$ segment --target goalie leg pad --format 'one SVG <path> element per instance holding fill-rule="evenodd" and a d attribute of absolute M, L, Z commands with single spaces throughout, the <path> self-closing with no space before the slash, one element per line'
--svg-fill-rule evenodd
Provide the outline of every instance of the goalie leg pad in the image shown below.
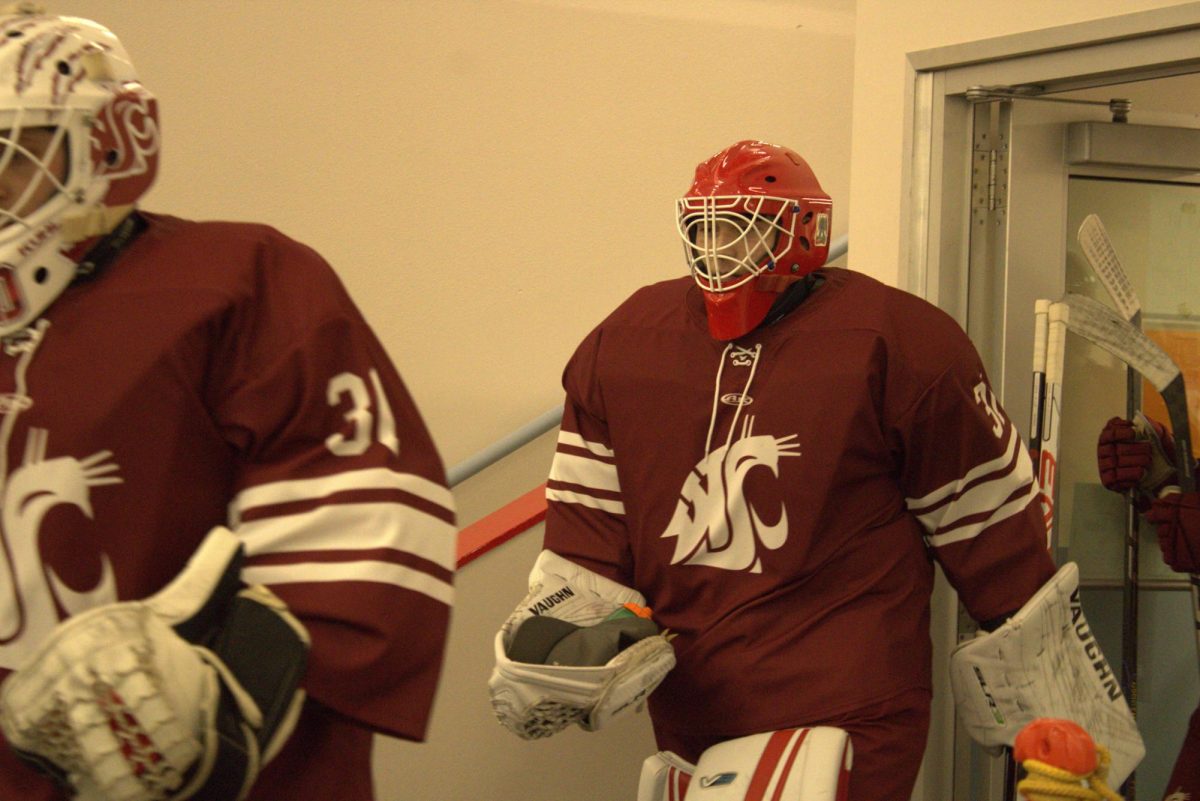
<path fill-rule="evenodd" d="M 686 794 L 696 766 L 670 751 L 660 751 L 646 759 L 643 763 L 639 783 L 637 801 L 682 801 Z"/>
<path fill-rule="evenodd" d="M 1037 717 L 1061 718 L 1074 721 L 1088 731 L 1098 744 L 1106 746 L 1113 757 L 1108 781 L 1118 787 L 1146 754 L 1143 742 L 1117 680 L 1090 629 L 1080 604 L 1078 567 L 1068 562 L 1008 621 L 994 631 L 960 645 L 950 657 L 951 684 L 958 715 L 973 738 L 985 747 L 1011 746 L 1020 730 Z"/>
<path fill-rule="evenodd" d="M 67 785 L 79 801 L 162 801 L 166 799 L 239 799 L 245 795 L 262 765 L 292 731 L 302 695 L 297 687 L 308 646 L 307 632 L 279 600 L 262 587 L 239 589 L 240 543 L 230 531 L 215 528 L 178 578 L 149 600 L 101 606 L 63 622 L 25 664 L 7 678 L 0 692 L 0 726 L 13 749 Z"/>
<path fill-rule="evenodd" d="M 688 790 L 687 801 L 762 801 L 767 798 L 782 801 L 844 801 L 848 797 L 849 779 L 853 758 L 853 750 L 848 733 L 840 728 L 822 727 L 787 729 L 743 737 L 723 742 L 706 749 L 697 762 Z"/>

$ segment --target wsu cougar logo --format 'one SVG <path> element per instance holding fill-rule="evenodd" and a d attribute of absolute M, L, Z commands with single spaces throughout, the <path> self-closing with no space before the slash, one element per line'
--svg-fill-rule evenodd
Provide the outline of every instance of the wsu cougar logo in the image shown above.
<path fill-rule="evenodd" d="M 783 545 L 788 535 L 787 514 L 781 509 L 778 522 L 772 525 L 766 524 L 744 496 L 742 488 L 748 474 L 756 468 L 765 468 L 778 478 L 780 458 L 801 455 L 795 434 L 782 437 L 752 434 L 753 417 L 748 417 L 743 426 L 741 437 L 731 444 L 721 446 L 705 456 L 687 476 L 672 518 L 662 536 L 677 538 L 672 564 L 704 565 L 730 570 L 758 573 L 762 571 L 758 545 L 773 551 Z"/>
<path fill-rule="evenodd" d="M 63 582 L 49 565 L 43 563 L 38 552 L 38 538 L 41 521 L 50 510 L 59 505 L 73 506 L 88 517 L 92 517 L 91 488 L 122 482 L 110 452 L 102 451 L 82 460 L 69 456 L 46 458 L 47 431 L 35 428 L 29 431 L 23 464 L 12 472 L 0 493 L 3 503 L 0 520 L 5 547 L 2 561 L 4 582 L 14 595 L 0 603 L 0 665 L 11 667 L 16 664 L 15 656 L 30 650 L 59 620 L 56 603 L 71 614 L 116 600 L 116 585 L 108 556 L 101 554 L 101 576 L 95 587 L 81 592 L 74 591 Z M 16 594 L 19 587 L 30 588 L 43 583 L 48 592 Z M 18 639 L 25 632 L 32 635 Z"/>
<path fill-rule="evenodd" d="M 48 456 L 49 431 L 38 427 L 29 428 L 24 442 L 23 457 L 19 465 L 9 466 L 10 448 L 19 415 L 35 405 L 26 382 L 29 366 L 51 323 L 44 318 L 21 335 L 3 340 L 3 354 L 17 359 L 14 391 L 0 397 L 0 609 L 0 667 L 14 668 L 35 649 L 62 618 L 117 599 L 115 576 L 108 555 L 99 552 L 100 576 L 92 587 L 78 590 L 71 588 L 42 557 L 38 542 L 45 517 L 57 507 L 72 507 L 88 518 L 93 516 L 92 495 L 96 488 L 123 483 L 111 451 L 102 450 L 85 457 Z"/>

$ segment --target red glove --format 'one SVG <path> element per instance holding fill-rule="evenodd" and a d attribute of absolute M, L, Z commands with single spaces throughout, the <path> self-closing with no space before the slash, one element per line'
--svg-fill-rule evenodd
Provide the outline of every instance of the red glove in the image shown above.
<path fill-rule="evenodd" d="M 1191 716 L 1183 745 L 1179 751 L 1171 777 L 1164 791 L 1171 793 L 1165 798 L 1200 798 L 1200 707 Z"/>
<path fill-rule="evenodd" d="M 1138 489 L 1137 507 L 1144 512 L 1150 501 L 1162 487 L 1177 481 L 1173 467 L 1175 454 L 1172 439 L 1161 424 L 1142 416 L 1138 424 L 1115 416 L 1107 422 L 1098 439 L 1097 460 L 1101 482 L 1109 490 L 1119 492 Z M 1152 436 L 1158 443 L 1151 441 Z"/>
<path fill-rule="evenodd" d="M 1165 563 L 1175 571 L 1183 573 L 1200 572 L 1200 493 L 1192 492 L 1185 493 L 1171 492 L 1153 502 L 1145 518 L 1156 526 L 1160 546 Z"/>

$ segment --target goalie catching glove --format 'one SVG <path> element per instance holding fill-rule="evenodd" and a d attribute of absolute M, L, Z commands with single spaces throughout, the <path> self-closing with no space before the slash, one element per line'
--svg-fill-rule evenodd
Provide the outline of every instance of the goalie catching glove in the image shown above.
<path fill-rule="evenodd" d="M 546 550 L 541 553 L 529 577 L 529 593 L 499 630 L 494 642 L 496 665 L 489 682 L 492 707 L 500 722 L 523 739 L 547 738 L 575 722 L 589 732 L 600 728 L 611 718 L 640 706 L 675 664 L 674 652 L 666 636 L 651 620 L 629 611 L 629 604 L 639 609 L 646 602 L 641 594 Z"/>
<path fill-rule="evenodd" d="M 239 578 L 242 550 L 237 536 L 220 527 L 209 534 L 181 574 L 160 592 L 144 601 L 115 603 L 95 608 L 63 622 L 22 666 L 7 678 L 0 693 L 0 728 L 18 754 L 60 782 L 80 801 L 234 801 L 245 797 L 263 765 L 272 758 L 293 730 L 304 696 L 299 684 L 307 659 L 309 635 L 281 601 L 263 586 L 243 587 Z"/>
<path fill-rule="evenodd" d="M 1113 786 L 1119 786 L 1145 755 L 1144 745 L 1119 684 L 1090 629 L 1080 604 L 1078 567 L 1072 562 L 1065 565 L 1010 619 L 990 634 L 983 634 L 957 647 L 950 657 L 951 683 L 958 714 L 971 736 L 984 747 L 1011 746 L 1022 728 L 1040 716 L 1074 720 L 1110 751 L 1112 758 L 1109 780 Z"/>

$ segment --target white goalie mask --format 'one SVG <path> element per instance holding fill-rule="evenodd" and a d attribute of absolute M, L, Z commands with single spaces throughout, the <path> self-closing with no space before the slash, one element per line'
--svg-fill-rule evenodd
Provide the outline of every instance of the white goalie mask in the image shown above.
<path fill-rule="evenodd" d="M 140 84 L 124 47 L 109 30 L 89 20 L 23 11 L 0 17 L 0 337 L 28 327 L 68 286 L 76 276 L 78 261 L 95 238 L 109 232 L 132 210 L 134 202 L 150 187 L 157 169 L 160 139 L 155 98 Z"/>

